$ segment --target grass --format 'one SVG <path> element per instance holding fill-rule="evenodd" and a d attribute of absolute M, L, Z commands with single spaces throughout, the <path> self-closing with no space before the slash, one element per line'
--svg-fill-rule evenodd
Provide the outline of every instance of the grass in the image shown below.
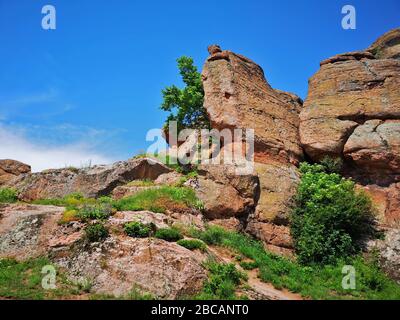
<path fill-rule="evenodd" d="M 9 188 L 0 188 L 0 203 L 13 203 L 17 201 L 17 194 L 16 190 Z"/>
<path fill-rule="evenodd" d="M 153 223 L 148 224 L 144 224 L 140 222 L 134 221 L 133 222 L 129 222 L 124 225 L 124 230 L 127 235 L 131 237 L 138 238 L 145 238 L 150 236 L 155 233 L 156 227 Z"/>
<path fill-rule="evenodd" d="M 82 293 L 77 286 L 68 282 L 61 272 L 57 272 L 56 277 L 56 289 L 52 290 L 43 289 L 42 284 L 42 279 L 47 275 L 41 273 L 43 267 L 52 264 L 47 258 L 37 258 L 21 262 L 11 259 L 0 259 L 0 297 L 12 299 L 32 299 L 36 300 L 49 299 L 58 299 Z"/>
<path fill-rule="evenodd" d="M 205 282 L 201 293 L 192 298 L 198 300 L 235 300 L 242 297 L 237 297 L 235 293 L 238 287 L 243 281 L 247 281 L 247 275 L 237 269 L 233 263 L 227 264 L 218 263 L 214 261 L 207 261 L 204 266 L 208 269 L 209 273 L 209 279 Z"/>
<path fill-rule="evenodd" d="M 197 249 L 204 252 L 207 248 L 207 246 L 203 241 L 195 239 L 182 239 L 177 241 L 177 244 L 186 248 L 190 250 L 195 250 Z"/>
<path fill-rule="evenodd" d="M 147 210 L 159 213 L 165 213 L 166 210 L 177 211 L 185 210 L 191 208 L 201 208 L 202 204 L 197 198 L 193 190 L 189 188 L 185 188 L 166 186 L 160 187 L 161 188 L 143 190 L 132 196 L 126 197 L 114 202 L 114 207 L 119 211 L 138 211 Z"/>
<path fill-rule="evenodd" d="M 183 237 L 181 233 L 178 229 L 174 228 L 164 228 L 157 230 L 155 233 L 155 237 L 159 239 L 162 239 L 169 242 L 175 242 L 182 239 Z"/>
<path fill-rule="evenodd" d="M 200 239 L 210 245 L 215 245 L 227 247 L 246 257 L 254 261 L 250 267 L 258 267 L 260 279 L 265 282 L 271 283 L 278 289 L 285 288 L 291 291 L 313 299 L 389 299 L 400 299 L 400 286 L 386 276 L 378 267 L 374 260 L 368 261 L 361 256 L 357 256 L 350 258 L 346 261 L 339 262 L 335 265 L 320 265 L 304 266 L 295 261 L 275 255 L 266 251 L 261 243 L 250 238 L 242 234 L 227 231 L 218 227 L 210 227 L 204 232 L 192 230 L 191 235 Z M 342 280 L 343 278 L 342 269 L 344 265 L 352 265 L 356 271 L 356 290 L 346 290 L 342 288 Z"/>

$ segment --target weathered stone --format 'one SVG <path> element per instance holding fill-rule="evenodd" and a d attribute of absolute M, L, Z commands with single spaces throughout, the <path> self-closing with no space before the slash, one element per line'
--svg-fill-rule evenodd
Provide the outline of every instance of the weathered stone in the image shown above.
<path fill-rule="evenodd" d="M 295 95 L 272 89 L 265 79 L 263 69 L 249 59 L 229 51 L 222 51 L 211 49 L 211 54 L 204 66 L 202 74 L 205 96 L 204 105 L 209 115 L 212 127 L 219 130 L 239 128 L 255 130 L 255 153 L 256 161 L 262 162 L 267 161 L 272 157 L 296 163 L 302 158 L 302 150 L 298 139 L 299 114 L 302 103 L 300 99 Z"/>
<path fill-rule="evenodd" d="M 385 234 L 385 239 L 381 240 L 373 240 L 368 243 L 368 249 L 371 251 L 377 251 L 379 259 L 380 267 L 392 278 L 396 280 L 400 285 L 400 229 L 388 229 Z"/>
<path fill-rule="evenodd" d="M 199 175 L 196 182 L 193 186 L 197 196 L 204 203 L 204 216 L 209 219 L 215 219 L 235 217 L 239 217 L 248 214 L 254 207 L 258 199 L 259 189 L 258 178 L 254 175 L 235 175 L 235 166 L 217 165 L 200 165 L 198 170 Z"/>
<path fill-rule="evenodd" d="M 76 169 L 72 168 L 48 170 L 38 173 L 24 174 L 13 180 L 10 185 L 18 190 L 20 199 L 26 201 L 47 198 L 58 198 L 63 197 L 74 192 L 80 192 L 87 197 L 96 197 L 110 194 L 117 186 L 124 185 L 131 181 L 141 179 L 146 179 L 155 180 L 160 174 L 171 172 L 172 170 L 157 160 L 146 158 L 140 158 L 117 162 L 111 165 L 101 165 L 86 169 Z"/>
<path fill-rule="evenodd" d="M 297 168 L 289 164 L 285 165 L 278 163 L 263 164 L 257 163 L 254 166 L 260 180 L 260 184 L 261 192 L 259 200 L 257 204 L 255 212 L 249 219 L 263 222 L 274 223 L 280 225 L 287 225 L 289 221 L 290 210 L 291 210 L 293 198 L 297 190 L 297 186 L 300 180 L 300 176 Z"/>
<path fill-rule="evenodd" d="M 153 182 L 158 185 L 168 185 L 172 186 L 177 185 L 182 181 L 183 175 L 175 171 L 173 171 L 169 173 L 162 174 Z"/>
<path fill-rule="evenodd" d="M 0 160 L 0 186 L 5 184 L 10 181 L 14 178 L 22 174 L 29 173 L 31 172 L 31 167 L 28 165 L 18 161 L 14 160 L 6 159 L 2 159 L 4 160 Z"/>
<path fill-rule="evenodd" d="M 80 222 L 72 222 L 61 226 L 57 223 L 61 217 L 64 209 L 57 207 L 13 204 L 2 206 L 0 210 L 0 258 L 11 257 L 21 260 L 42 256 L 48 256 L 56 265 L 61 266 L 71 281 L 83 283 L 90 281 L 92 293 L 111 294 L 117 296 L 126 296 L 134 288 L 144 293 L 149 293 L 159 298 L 168 299 L 175 299 L 192 295 L 200 291 L 207 276 L 206 271 L 202 265 L 206 257 L 201 254 L 193 252 L 179 245 L 162 240 L 151 238 L 137 239 L 126 236 L 120 229 L 127 221 L 140 221 L 144 223 L 154 222 L 159 228 L 166 227 L 174 220 L 163 215 L 150 212 L 119 212 L 107 222 L 111 235 L 103 242 L 90 243 L 84 239 L 83 230 L 84 224 Z"/>
<path fill-rule="evenodd" d="M 400 59 L 400 28 L 391 30 L 382 36 L 367 49 L 370 52 L 378 59 Z"/>

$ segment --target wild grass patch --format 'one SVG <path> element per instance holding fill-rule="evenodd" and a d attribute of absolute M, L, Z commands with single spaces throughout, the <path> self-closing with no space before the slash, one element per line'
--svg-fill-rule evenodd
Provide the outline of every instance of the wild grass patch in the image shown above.
<path fill-rule="evenodd" d="M 271 283 L 278 289 L 285 288 L 293 292 L 298 293 L 305 297 L 316 299 L 390 299 L 396 300 L 400 298 L 400 286 L 386 276 L 379 268 L 375 260 L 366 260 L 360 255 L 337 261 L 335 264 L 321 265 L 317 264 L 309 265 L 302 265 L 298 262 L 276 255 L 266 251 L 261 243 L 242 234 L 227 231 L 219 227 L 211 226 L 205 231 L 200 231 L 192 230 L 191 235 L 202 240 L 210 245 L 215 245 L 227 247 L 252 260 L 259 269 L 259 276 L 262 281 Z M 342 280 L 344 275 L 342 269 L 344 265 L 352 265 L 356 271 L 356 290 L 346 290 L 342 288 Z"/>
<path fill-rule="evenodd" d="M 0 188 L 0 203 L 12 203 L 16 202 L 18 198 L 17 191 L 11 188 Z"/>

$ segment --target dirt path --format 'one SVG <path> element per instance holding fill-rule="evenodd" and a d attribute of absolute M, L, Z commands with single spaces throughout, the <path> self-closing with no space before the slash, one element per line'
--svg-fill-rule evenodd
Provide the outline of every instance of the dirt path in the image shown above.
<path fill-rule="evenodd" d="M 239 290 L 240 292 L 248 295 L 250 299 L 265 300 L 304 300 L 304 298 L 300 295 L 289 291 L 285 289 L 279 290 L 275 288 L 272 284 L 263 282 L 259 279 L 258 274 L 258 269 L 250 270 L 251 271 L 242 269 L 235 259 L 236 254 L 230 250 L 226 248 L 216 247 L 209 247 L 210 252 L 220 259 L 220 261 L 226 263 L 234 263 L 237 267 L 248 275 L 248 283 L 247 281 L 248 288 Z"/>

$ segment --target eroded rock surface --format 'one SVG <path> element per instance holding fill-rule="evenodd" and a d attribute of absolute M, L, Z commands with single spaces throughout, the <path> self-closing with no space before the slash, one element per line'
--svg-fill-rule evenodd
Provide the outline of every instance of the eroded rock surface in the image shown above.
<path fill-rule="evenodd" d="M 0 186 L 5 184 L 14 178 L 22 174 L 30 173 L 32 168 L 28 165 L 18 161 L 14 160 L 6 159 L 2 159 L 4 160 L 0 160 Z"/>
<path fill-rule="evenodd" d="M 53 198 L 60 198 L 65 196 L 74 192 L 80 192 L 87 197 L 97 197 L 110 194 L 116 187 L 137 179 L 147 179 L 154 180 L 162 174 L 171 172 L 172 170 L 159 161 L 148 158 L 139 158 L 126 161 L 122 161 L 109 165 L 101 165 L 86 169 L 81 169 L 71 168 L 47 170 L 39 173 L 30 173 L 21 175 L 7 184 L 15 188 L 19 191 L 19 198 L 24 201 L 30 201 L 38 199 Z"/>
<path fill-rule="evenodd" d="M 317 161 L 327 156 L 344 158 L 345 162 L 344 174 L 352 178 L 362 186 L 377 200 L 376 204 L 380 212 L 380 223 L 391 226 L 399 226 L 398 222 L 400 218 L 398 205 L 399 191 L 397 184 L 400 180 L 400 29 L 395 29 L 382 36 L 367 50 L 347 53 L 338 55 L 323 61 L 320 70 L 309 80 L 309 92 L 300 116 L 300 139 L 306 153 L 313 160 Z"/>
<path fill-rule="evenodd" d="M 153 238 L 136 239 L 127 236 L 122 232 L 123 224 L 130 221 L 139 221 L 145 223 L 153 223 L 159 228 L 165 228 L 177 221 L 171 217 L 151 212 L 119 212 L 106 223 L 111 231 L 110 236 L 103 242 L 90 243 L 84 239 L 84 224 L 80 222 L 73 222 L 61 225 L 57 223 L 60 219 L 64 209 L 59 207 L 12 204 L 0 207 L 0 258 L 11 257 L 21 260 L 42 256 L 48 256 L 54 263 L 63 268 L 70 280 L 82 283 L 89 282 L 92 286 L 91 292 L 125 296 L 134 288 L 142 292 L 150 293 L 158 298 L 173 299 L 193 295 L 200 291 L 207 276 L 206 269 L 201 265 L 206 257 L 176 244 Z"/>

